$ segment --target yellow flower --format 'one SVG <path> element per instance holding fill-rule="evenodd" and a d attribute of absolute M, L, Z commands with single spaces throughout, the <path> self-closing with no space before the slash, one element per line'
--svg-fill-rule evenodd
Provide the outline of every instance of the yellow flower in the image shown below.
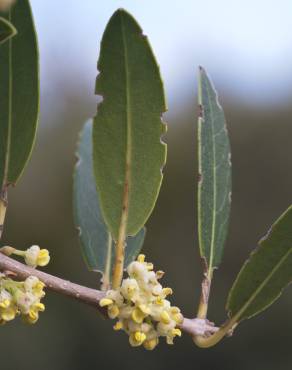
<path fill-rule="evenodd" d="M 146 336 L 145 333 L 138 331 L 135 332 L 130 334 L 129 341 L 132 346 L 137 347 L 135 346 L 140 346 L 146 340 Z"/>
<path fill-rule="evenodd" d="M 167 311 L 162 311 L 161 316 L 160 315 L 161 321 L 165 324 L 169 324 L 171 320 L 169 315 Z"/>
<path fill-rule="evenodd" d="M 37 322 L 39 317 L 39 312 L 43 312 L 45 309 L 45 308 L 44 304 L 40 303 L 37 303 L 33 305 L 29 311 L 28 314 L 24 315 L 24 318 L 27 323 L 33 324 Z"/>
<path fill-rule="evenodd" d="M 139 287 L 137 282 L 135 279 L 131 279 L 127 278 L 129 279 L 124 279 L 123 281 L 120 289 L 122 294 L 124 298 L 131 300 L 136 298 L 137 294 L 138 290 L 139 292 Z"/>
<path fill-rule="evenodd" d="M 137 258 L 137 261 L 140 263 L 144 263 L 145 261 L 145 257 L 147 257 L 143 254 L 139 254 Z"/>
<path fill-rule="evenodd" d="M 145 304 L 140 304 L 138 307 L 142 312 L 146 316 L 150 314 L 151 314 L 151 310 L 150 307 Z"/>
<path fill-rule="evenodd" d="M 42 312 L 45 311 L 45 305 L 42 303 L 39 302 L 37 303 L 33 306 L 35 310 Z"/>
<path fill-rule="evenodd" d="M 116 323 L 113 327 L 113 329 L 117 331 L 123 329 L 123 323 L 120 321 L 116 322 Z"/>
<path fill-rule="evenodd" d="M 10 321 L 14 319 L 17 313 L 17 308 L 13 306 L 9 305 L 10 306 L 6 308 L 1 310 L 0 313 L 1 319 L 7 322 L 8 321 Z"/>
<path fill-rule="evenodd" d="M 144 318 L 148 315 L 144 313 L 143 312 L 139 307 L 136 307 L 133 311 L 131 316 L 134 322 L 139 323 L 139 324 L 143 322 Z"/>
<path fill-rule="evenodd" d="M 22 315 L 22 318 L 25 323 L 30 324 L 35 324 L 38 320 L 39 317 L 38 312 L 36 312 L 32 310 L 27 314 L 26 315 Z"/>
<path fill-rule="evenodd" d="M 36 245 L 33 245 L 25 251 L 24 255 L 25 263 L 30 266 L 33 267 L 41 266 L 41 267 L 45 266 L 49 263 L 50 259 L 49 251 L 46 249 L 40 249 L 40 247 Z"/>
<path fill-rule="evenodd" d="M 171 333 L 172 333 L 173 336 L 177 336 L 181 337 L 182 333 L 180 329 L 176 328 L 174 329 L 173 329 Z"/>
<path fill-rule="evenodd" d="M 157 346 L 159 341 L 157 337 L 149 340 L 144 341 L 143 344 L 144 348 L 147 350 L 152 350 Z"/>
<path fill-rule="evenodd" d="M 31 292 L 32 294 L 38 298 L 41 298 L 45 296 L 45 294 L 44 290 L 43 290 L 46 285 L 37 278 L 33 276 L 29 276 L 25 281 L 24 284 L 25 290 Z"/>
<path fill-rule="evenodd" d="M 5 309 L 9 307 L 11 301 L 8 299 L 6 299 L 1 302 L 0 303 L 0 308 L 4 308 Z"/>
<path fill-rule="evenodd" d="M 47 265 L 49 263 L 50 259 L 49 251 L 46 249 L 41 249 L 38 256 L 37 261 L 37 266 L 39 266 L 43 267 Z"/>
<path fill-rule="evenodd" d="M 111 319 L 116 319 L 114 318 L 118 317 L 119 313 L 119 309 L 117 305 L 115 304 L 111 305 L 108 308 L 108 314 Z"/>
<path fill-rule="evenodd" d="M 45 308 L 44 304 L 39 301 L 44 295 L 43 289 L 44 285 L 39 279 L 33 276 L 28 277 L 25 281 L 19 282 L 6 277 L 0 276 L 0 324 L 13 320 L 16 316 L 21 315 L 26 322 L 30 323 L 34 323 L 38 320 L 39 312 L 43 312 Z"/>

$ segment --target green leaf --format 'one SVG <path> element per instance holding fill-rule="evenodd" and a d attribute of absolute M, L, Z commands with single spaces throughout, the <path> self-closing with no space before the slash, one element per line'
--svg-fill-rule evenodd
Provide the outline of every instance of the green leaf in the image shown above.
<path fill-rule="evenodd" d="M 266 236 L 259 242 L 259 246 L 251 255 L 249 259 L 243 266 L 230 291 L 227 304 L 227 309 L 234 322 L 238 322 L 244 319 L 252 317 L 265 309 L 269 306 L 280 296 L 283 289 L 286 286 L 292 281 L 292 205 L 287 210 L 273 225 Z"/>
<path fill-rule="evenodd" d="M 14 25 L 18 31 L 17 35 L 9 40 L 0 47 L 0 133 L 1 140 L 0 151 L 0 186 L 3 188 L 10 184 L 15 184 L 19 178 L 29 158 L 34 142 L 38 117 L 39 103 L 39 87 L 38 54 L 36 35 L 30 6 L 27 0 L 16 1 L 16 3 L 9 12 L 1 15 Z"/>
<path fill-rule="evenodd" d="M 6 41 L 17 34 L 17 31 L 13 24 L 9 22 L 9 21 L 2 17 L 0 17 L 0 44 L 4 43 Z"/>
<path fill-rule="evenodd" d="M 75 224 L 80 231 L 80 238 L 83 256 L 89 269 L 103 273 L 103 282 L 111 282 L 111 275 L 115 254 L 115 246 L 110 234 L 105 224 L 100 210 L 93 172 L 92 149 L 92 119 L 85 124 L 81 133 L 77 156 L 79 160 L 76 165 L 74 177 L 74 189 L 73 191 Z M 125 267 L 135 259 L 139 253 L 142 247 L 145 235 L 145 227 L 134 237 L 128 237 L 125 253 Z"/>
<path fill-rule="evenodd" d="M 142 30 L 130 14 L 123 10 L 119 10 L 114 13 L 107 26 L 102 39 L 100 56 L 98 64 L 99 74 L 96 84 L 96 93 L 103 96 L 103 101 L 98 107 L 98 111 L 94 124 L 93 142 L 94 158 L 94 169 L 101 208 L 105 221 L 115 240 L 117 240 L 121 224 L 125 235 L 135 235 L 143 226 L 152 212 L 157 199 L 162 180 L 162 169 L 166 160 L 166 145 L 161 142 L 161 135 L 166 131 L 161 119 L 161 114 L 166 110 L 163 86 L 154 56 L 146 37 L 142 34 Z"/>
<path fill-rule="evenodd" d="M 209 276 L 211 276 L 214 268 L 218 266 L 221 261 L 226 237 L 227 234 L 231 200 L 231 159 L 229 139 L 223 110 L 219 103 L 217 94 L 204 69 L 200 67 L 199 72 L 199 83 L 198 96 L 200 112 L 198 122 L 198 143 L 199 173 L 198 196 L 198 228 L 200 251 L 201 257 L 205 260 Z"/>

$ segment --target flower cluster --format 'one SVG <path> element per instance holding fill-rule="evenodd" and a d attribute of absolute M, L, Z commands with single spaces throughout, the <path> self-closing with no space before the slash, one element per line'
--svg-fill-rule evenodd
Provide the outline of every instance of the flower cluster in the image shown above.
<path fill-rule="evenodd" d="M 129 336 L 129 342 L 133 347 L 143 345 L 145 349 L 150 350 L 154 349 L 157 345 L 159 341 L 159 337 L 166 337 L 167 344 L 173 344 L 174 337 L 181 336 L 181 330 L 177 327 L 184 320 L 179 308 L 171 306 L 170 302 L 165 298 L 172 293 L 172 288 L 163 288 L 158 281 L 164 274 L 162 271 L 153 272 L 153 264 L 145 262 L 145 255 L 139 255 L 136 261 L 132 262 L 127 269 L 129 278 L 124 279 L 119 289 L 107 291 L 106 296 L 100 302 L 100 306 L 107 307 L 109 317 L 113 319 L 117 318 L 118 320 L 114 326 L 114 330 L 124 330 Z"/>
<path fill-rule="evenodd" d="M 41 300 L 45 295 L 44 289 L 45 284 L 36 277 L 32 276 L 27 277 L 25 281 L 16 281 L 5 275 L 0 273 L 0 324 L 4 324 L 14 319 L 16 316 L 21 315 L 24 321 L 31 324 L 36 323 L 39 317 L 39 313 L 44 311 L 45 307 Z M 27 265 L 31 267 L 44 266 L 48 264 L 50 260 L 49 252 L 45 249 L 41 249 L 35 245 L 23 251 L 8 246 L 1 248 L 1 252 L 9 256 L 14 254 L 22 257 Z"/>
<path fill-rule="evenodd" d="M 4 324 L 9 321 L 13 320 L 17 315 L 21 315 L 25 322 L 34 324 L 38 320 L 39 312 L 44 311 L 45 307 L 40 301 L 44 297 L 45 293 L 43 289 L 45 285 L 37 278 L 33 276 L 28 277 L 25 281 L 19 282 L 6 277 L 3 273 L 0 276 L 0 324 Z"/>

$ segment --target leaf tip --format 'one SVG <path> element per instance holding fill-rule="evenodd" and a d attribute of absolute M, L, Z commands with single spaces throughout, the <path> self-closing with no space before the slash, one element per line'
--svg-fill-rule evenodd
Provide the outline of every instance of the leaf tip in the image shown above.
<path fill-rule="evenodd" d="M 126 9 L 122 8 L 118 8 L 113 14 L 111 18 L 112 19 L 118 17 L 125 17 L 131 20 L 134 20 L 136 24 L 136 22 L 134 18 Z"/>

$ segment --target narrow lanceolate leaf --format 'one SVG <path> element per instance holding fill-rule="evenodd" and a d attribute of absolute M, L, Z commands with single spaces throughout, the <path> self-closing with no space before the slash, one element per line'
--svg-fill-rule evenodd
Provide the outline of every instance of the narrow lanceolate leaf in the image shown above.
<path fill-rule="evenodd" d="M 38 57 L 37 43 L 31 10 L 28 0 L 22 0 L 17 2 L 8 12 L 0 15 L 5 18 L 14 25 L 18 32 L 16 36 L 11 38 L 0 47 L 0 136 L 1 140 L 0 151 L 0 187 L 4 188 L 11 183 L 15 184 L 20 176 L 30 155 L 34 141 L 38 116 L 39 102 Z"/>
<path fill-rule="evenodd" d="M 82 251 L 85 261 L 89 269 L 95 271 L 100 271 L 103 275 L 103 282 L 110 282 L 112 269 L 115 255 L 115 246 L 111 236 L 105 224 L 100 210 L 96 188 L 93 173 L 92 148 L 92 120 L 86 123 L 81 133 L 79 145 L 77 152 L 78 162 L 75 169 L 74 180 L 74 206 L 75 222 L 80 232 L 80 236 Z M 125 267 L 134 260 L 141 250 L 145 234 L 145 227 L 134 237 L 129 237 L 126 242 L 125 259 Z"/>
<path fill-rule="evenodd" d="M 0 45 L 9 39 L 17 34 L 17 31 L 13 24 L 6 19 L 2 17 L 0 17 Z"/>
<path fill-rule="evenodd" d="M 228 134 L 223 110 L 219 103 L 217 94 L 204 69 L 200 67 L 199 74 L 199 83 L 198 96 L 200 112 L 198 122 L 199 177 L 198 192 L 198 204 L 199 238 L 200 252 L 208 267 L 208 273 L 212 274 L 213 269 L 219 265 L 222 257 L 228 226 L 231 198 L 231 161 L 230 148 Z"/>
<path fill-rule="evenodd" d="M 290 206 L 286 212 L 275 222 L 266 236 L 259 242 L 259 246 L 251 255 L 249 259 L 243 266 L 229 294 L 227 305 L 227 309 L 233 321 L 238 322 L 244 319 L 249 318 L 264 310 L 269 306 L 280 296 L 282 291 L 292 280 L 292 206 Z"/>
<path fill-rule="evenodd" d="M 161 115 L 166 110 L 163 87 L 158 67 L 147 39 L 142 33 L 141 29 L 134 19 L 125 10 L 119 10 L 114 13 L 107 26 L 103 36 L 98 67 L 100 72 L 96 84 L 96 93 L 103 96 L 103 102 L 99 105 L 93 131 L 94 169 L 102 212 L 106 223 L 114 239 L 118 240 L 120 226 L 125 235 L 135 235 L 144 225 L 154 207 L 162 181 L 162 169 L 166 160 L 166 145 L 161 142 L 161 136 L 165 131 L 165 126 L 161 121 Z"/>

